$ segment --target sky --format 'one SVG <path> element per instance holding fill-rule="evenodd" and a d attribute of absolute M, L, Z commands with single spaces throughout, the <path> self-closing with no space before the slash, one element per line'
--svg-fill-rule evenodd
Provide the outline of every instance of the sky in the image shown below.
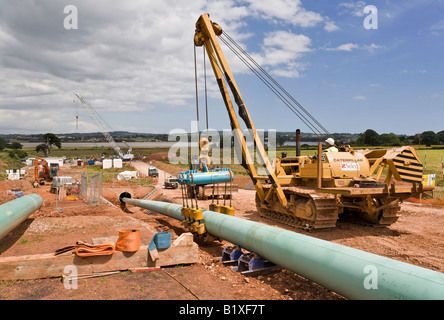
<path fill-rule="evenodd" d="M 0 2 L 0 133 L 60 133 L 97 132 L 101 129 L 73 93 L 77 92 L 93 107 L 110 130 L 152 133 L 168 133 L 175 129 L 190 131 L 192 121 L 197 120 L 194 51 L 195 23 L 201 14 L 207 13 L 270 74 L 320 123 L 331 133 L 361 133 L 371 128 L 379 133 L 413 134 L 431 130 L 435 132 L 444 130 L 444 0 L 418 0 L 404 1 L 382 0 L 363 1 L 305 0 L 191 0 L 98 0 L 94 1 L 80 0 L 10 0 Z M 222 43 L 222 47 L 256 129 L 311 132 L 310 128 L 293 113 Z M 205 129 L 207 114 L 209 129 L 230 129 L 229 118 L 207 59 L 204 72 L 203 49 L 196 47 L 199 129 Z"/>

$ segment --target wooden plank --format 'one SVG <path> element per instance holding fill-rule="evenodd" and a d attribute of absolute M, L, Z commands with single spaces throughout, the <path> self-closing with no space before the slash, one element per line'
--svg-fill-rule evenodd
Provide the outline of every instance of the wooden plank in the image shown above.
<path fill-rule="evenodd" d="M 34 279 L 54 277 L 60 277 L 64 272 L 67 276 L 73 269 L 63 270 L 68 266 L 75 266 L 78 274 L 86 274 L 100 272 L 122 270 L 145 267 L 159 267 L 182 264 L 189 264 L 197 262 L 198 254 L 198 245 L 193 241 L 193 237 L 191 233 L 186 233 L 181 235 L 168 249 L 159 250 L 159 259 L 154 262 L 149 258 L 148 250 L 148 246 L 141 246 L 139 250 L 135 252 L 129 252 L 115 251 L 112 255 L 102 256 L 80 257 L 71 252 L 56 256 L 52 253 L 9 257 L 0 257 L 0 280 Z"/>

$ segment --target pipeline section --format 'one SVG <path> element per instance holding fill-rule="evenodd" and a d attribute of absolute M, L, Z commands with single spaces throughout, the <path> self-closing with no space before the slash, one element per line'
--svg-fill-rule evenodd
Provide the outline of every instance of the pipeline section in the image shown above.
<path fill-rule="evenodd" d="M 35 211 L 41 207 L 43 202 L 42 198 L 37 194 L 33 193 L 33 194 L 26 195 L 1 205 L 0 206 L 0 239 L 4 238 L 5 236 L 19 225 L 31 215 Z"/>
<path fill-rule="evenodd" d="M 224 239 L 300 275 L 349 299 L 366 300 L 377 300 L 381 299 L 396 300 L 444 300 L 444 274 L 431 270 L 370 253 L 331 242 L 319 239 L 294 232 L 228 215 L 206 210 L 202 210 L 206 231 L 214 236 Z M 126 203 L 137 206 L 163 214 L 181 221 L 185 219 L 181 213 L 182 205 L 156 201 L 131 199 L 125 197 L 121 199 Z"/>

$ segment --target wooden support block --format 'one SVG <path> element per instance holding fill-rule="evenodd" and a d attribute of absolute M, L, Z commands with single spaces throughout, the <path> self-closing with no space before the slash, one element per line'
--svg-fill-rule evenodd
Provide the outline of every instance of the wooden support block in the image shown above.
<path fill-rule="evenodd" d="M 183 264 L 189 264 L 196 263 L 198 258 L 198 245 L 192 241 L 193 235 L 190 233 L 181 235 L 168 249 L 158 250 L 159 258 L 155 262 L 149 257 L 148 246 L 141 246 L 139 250 L 135 252 L 129 252 L 115 251 L 112 255 L 104 256 L 100 256 L 80 257 L 71 252 L 69 252 L 56 256 L 52 253 L 9 257 L 0 257 L 0 280 L 6 280 L 33 279 L 56 277 L 71 273 L 72 267 L 65 272 L 65 267 L 70 266 L 75 266 L 78 274 L 87 274 L 91 273 L 121 270 L 127 270 L 136 268 L 153 267 L 159 267 Z"/>

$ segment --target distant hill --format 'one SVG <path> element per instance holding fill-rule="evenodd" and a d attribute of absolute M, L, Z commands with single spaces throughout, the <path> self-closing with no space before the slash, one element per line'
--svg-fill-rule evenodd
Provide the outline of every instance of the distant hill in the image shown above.
<path fill-rule="evenodd" d="M 149 141 L 168 141 L 168 134 L 146 133 L 136 133 L 124 131 L 115 131 L 110 133 L 111 135 L 116 142 L 126 141 L 126 142 Z M 73 133 L 55 134 L 60 138 L 62 142 L 97 142 L 106 141 L 104 135 L 100 132 L 93 132 L 91 133 Z M 43 142 L 43 134 L 0 134 L 0 136 L 7 140 L 10 140 L 22 142 Z"/>
<path fill-rule="evenodd" d="M 124 131 L 114 131 L 110 133 L 116 142 L 126 141 L 127 142 L 154 141 L 168 141 L 168 134 L 150 133 L 139 133 Z M 106 140 L 101 132 L 92 132 L 88 133 L 62 133 L 56 134 L 61 140 L 62 142 L 101 142 Z M 0 134 L 0 136 L 7 140 L 22 142 L 43 142 L 43 134 Z M 276 141 L 296 141 L 296 136 L 295 132 L 276 132 Z M 356 139 L 360 136 L 358 134 L 342 133 L 335 133 L 331 135 L 346 143 Z M 301 133 L 301 140 L 306 142 L 313 141 L 318 141 L 324 137 L 310 133 Z M 269 133 L 265 132 L 265 137 L 267 137 Z M 222 131 L 220 133 L 222 136 Z"/>

